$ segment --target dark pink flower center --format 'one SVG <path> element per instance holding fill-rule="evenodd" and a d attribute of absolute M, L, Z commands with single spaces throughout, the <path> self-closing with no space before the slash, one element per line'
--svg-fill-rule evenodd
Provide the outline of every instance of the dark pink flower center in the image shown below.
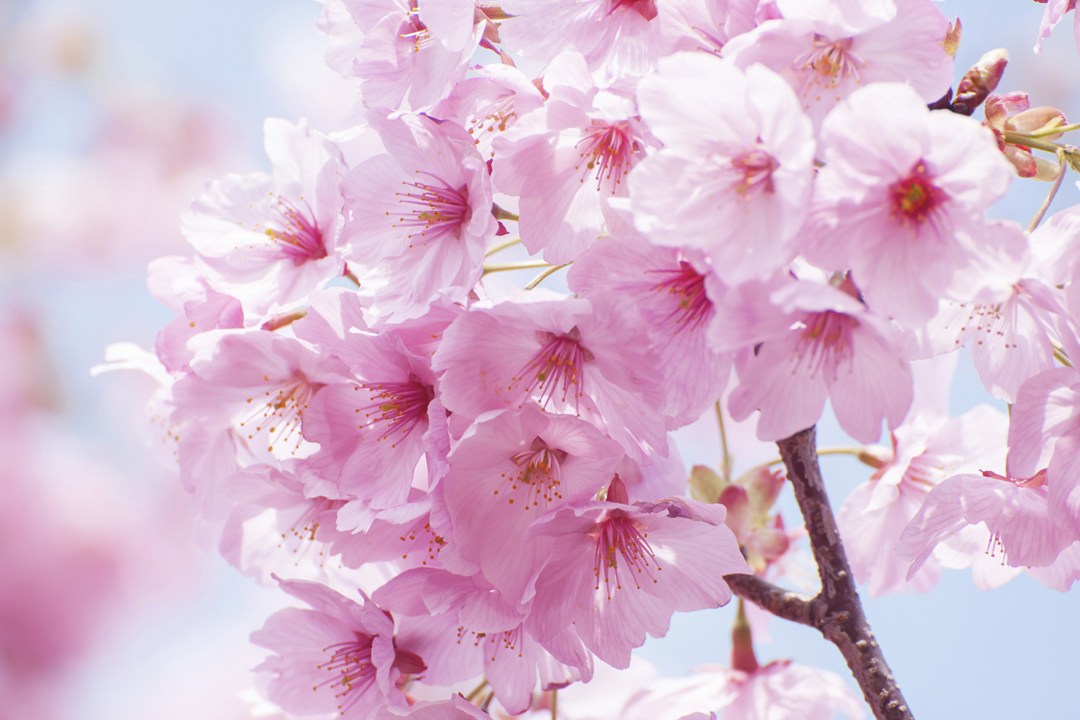
<path fill-rule="evenodd" d="M 565 451 L 555 448 L 550 448 L 543 439 L 536 436 L 528 449 L 515 454 L 510 459 L 517 469 L 508 473 L 502 473 L 502 477 L 508 481 L 511 496 L 507 500 L 507 504 L 514 504 L 518 489 L 524 489 L 526 497 L 523 506 L 526 510 L 532 507 L 544 507 L 553 502 L 562 499 L 562 464 L 568 456 Z M 500 494 L 496 489 L 495 494 Z"/>
<path fill-rule="evenodd" d="M 426 175 L 432 182 L 418 181 L 401 183 L 407 190 L 396 193 L 400 213 L 392 227 L 407 229 L 411 248 L 418 239 L 422 246 L 446 236 L 460 239 L 463 227 L 471 217 L 471 207 L 468 201 L 468 190 L 465 185 L 455 189 L 443 180 L 429 173 L 418 171 L 417 175 Z"/>
<path fill-rule="evenodd" d="M 859 324 L 856 319 L 848 315 L 832 311 L 809 314 L 803 319 L 795 351 L 799 368 L 805 363 L 808 367 L 811 377 L 821 370 L 831 371 L 834 377 L 841 363 L 851 361 L 853 349 L 853 331 Z"/>
<path fill-rule="evenodd" d="M 321 386 L 307 381 L 305 377 L 299 376 L 267 389 L 260 396 L 246 397 L 246 403 L 252 406 L 251 411 L 237 424 L 248 440 L 254 440 L 255 436 L 265 431 L 268 437 L 267 451 L 289 454 L 298 451 L 304 441 L 301 430 L 303 413 L 308 407 L 311 399 Z M 263 375 L 263 380 L 269 383 L 269 376 Z"/>
<path fill-rule="evenodd" d="M 373 637 L 362 632 L 354 632 L 354 639 L 323 648 L 324 653 L 330 652 L 329 660 L 316 666 L 318 670 L 327 672 L 329 676 L 326 680 L 313 686 L 313 692 L 325 687 L 332 690 L 342 713 L 349 709 L 375 681 L 376 670 L 371 660 Z"/>
<path fill-rule="evenodd" d="M 560 404 L 571 400 L 576 409 L 583 394 L 584 364 L 595 357 L 580 343 L 581 335 L 576 325 L 568 333 L 560 335 L 544 331 L 536 333 L 542 345 L 522 370 L 512 377 L 510 389 L 521 384 L 525 397 L 535 396 L 540 405 L 545 408 L 558 394 Z"/>
<path fill-rule="evenodd" d="M 371 392 L 370 404 L 356 408 L 354 412 L 362 415 L 363 422 L 358 427 L 368 427 L 379 430 L 378 442 L 390 440 L 392 448 L 396 448 L 397 444 L 407 437 L 419 426 L 427 427 L 428 406 L 434 397 L 434 391 L 432 387 L 419 381 L 415 376 L 410 375 L 409 380 L 404 382 L 381 382 L 367 383 L 353 387 L 359 391 L 361 387 Z"/>
<path fill-rule="evenodd" d="M 651 272 L 664 277 L 661 281 L 652 286 L 653 291 L 664 293 L 672 300 L 673 308 L 665 319 L 669 325 L 673 325 L 675 334 L 685 330 L 697 330 L 713 315 L 713 306 L 705 291 L 705 277 L 696 271 L 688 261 L 680 261 L 678 269 L 656 270 Z"/>
<path fill-rule="evenodd" d="M 656 18 L 658 14 L 658 10 L 656 0 L 612 0 L 609 15 L 623 8 L 634 11 L 640 14 L 645 20 L 650 21 Z"/>
<path fill-rule="evenodd" d="M 647 539 L 647 533 L 642 532 L 636 523 L 625 511 L 616 509 L 610 512 L 597 528 L 594 558 L 595 589 L 599 590 L 602 581 L 609 601 L 615 591 L 623 588 L 625 582 L 632 582 L 635 587 L 640 588 L 642 576 L 655 584 L 659 579 L 653 574 L 662 570 Z"/>
<path fill-rule="evenodd" d="M 889 189 L 890 207 L 891 215 L 903 224 L 917 227 L 932 219 L 936 211 L 947 198 L 946 193 L 936 186 L 924 162 L 920 161 L 915 164 L 907 177 L 893 183 Z"/>
<path fill-rule="evenodd" d="M 581 176 L 582 184 L 590 177 L 596 177 L 598 192 L 606 185 L 610 188 L 610 192 L 614 194 L 633 164 L 635 154 L 639 148 L 632 135 L 629 122 L 624 121 L 608 124 L 593 120 L 593 124 L 585 128 L 582 139 L 576 144 L 580 150 L 580 159 L 577 165 L 578 170 L 585 166 Z"/>
<path fill-rule="evenodd" d="M 263 233 L 275 243 L 281 255 L 298 265 L 311 260 L 317 260 L 327 256 L 322 234 L 316 222 L 313 218 L 314 213 L 301 197 L 301 201 L 307 208 L 307 213 L 301 210 L 288 200 L 278 194 L 271 202 L 271 209 L 277 216 L 277 227 L 267 227 Z"/>

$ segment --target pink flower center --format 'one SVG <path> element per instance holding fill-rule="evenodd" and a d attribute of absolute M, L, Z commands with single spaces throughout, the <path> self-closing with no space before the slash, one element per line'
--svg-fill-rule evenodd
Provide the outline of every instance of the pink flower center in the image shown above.
<path fill-rule="evenodd" d="M 580 158 L 576 167 L 580 170 L 584 166 L 581 178 L 582 184 L 593 175 L 596 179 L 598 192 L 607 184 L 613 195 L 633 163 L 635 153 L 639 150 L 638 145 L 633 138 L 629 123 L 624 121 L 608 124 L 596 121 L 584 130 L 583 138 L 576 144 L 580 149 Z"/>
<path fill-rule="evenodd" d="M 256 435 L 266 431 L 268 440 L 267 451 L 283 453 L 287 456 L 295 454 L 305 441 L 301 432 L 303 412 L 308 408 L 311 398 L 321 386 L 308 382 L 306 378 L 298 377 L 265 390 L 262 397 L 254 396 L 246 398 L 246 403 L 252 406 L 251 410 L 238 424 L 249 440 L 254 440 Z M 269 382 L 269 376 L 263 375 L 264 381 Z"/>
<path fill-rule="evenodd" d="M 674 307 L 664 321 L 674 326 L 675 334 L 686 330 L 696 330 L 713 315 L 713 306 L 706 293 L 704 276 L 697 272 L 689 262 L 682 260 L 677 269 L 651 271 L 656 274 L 665 275 L 664 279 L 652 286 L 651 290 L 666 293 L 674 303 Z"/>
<path fill-rule="evenodd" d="M 851 38 L 834 41 L 820 34 L 815 34 L 813 41 L 813 49 L 802 59 L 802 67 L 813 70 L 819 80 L 835 86 L 840 80 L 848 78 L 858 80 L 861 61 L 850 52 L 853 43 Z"/>
<path fill-rule="evenodd" d="M 754 149 L 742 153 L 731 159 L 731 164 L 737 175 L 742 177 L 735 186 L 736 191 L 740 196 L 749 197 L 753 193 L 761 192 L 774 193 L 773 173 L 779 166 L 778 161 L 768 153 L 759 149 Z"/>
<path fill-rule="evenodd" d="M 580 343 L 581 333 L 575 325 L 567 334 L 559 335 L 544 331 L 536 333 L 542 345 L 521 371 L 511 378 L 510 390 L 522 382 L 525 398 L 535 396 L 540 405 L 546 409 L 549 403 L 561 392 L 559 402 L 564 404 L 571 399 L 576 410 L 583 393 L 584 365 L 595 357 Z"/>
<path fill-rule="evenodd" d="M 418 425 L 427 426 L 428 406 L 435 395 L 432 387 L 421 382 L 412 374 L 407 382 L 387 382 L 365 383 L 353 388 L 359 392 L 361 387 L 371 392 L 370 404 L 356 408 L 354 412 L 362 415 L 363 422 L 358 427 L 362 428 L 369 427 L 381 431 L 376 441 L 381 442 L 392 438 L 391 447 L 396 448 L 398 443 L 409 436 Z"/>
<path fill-rule="evenodd" d="M 279 547 L 297 556 L 297 562 L 308 555 L 309 551 L 315 546 L 319 529 L 322 524 L 320 519 L 326 517 L 334 517 L 338 509 L 345 505 L 345 501 L 335 500 L 320 497 L 304 501 L 304 509 L 294 520 L 287 532 L 282 532 Z M 321 558 L 316 564 L 321 567 L 322 563 Z"/>
<path fill-rule="evenodd" d="M 332 689 L 342 715 L 353 706 L 356 702 L 375 681 L 376 670 L 371 661 L 373 637 L 364 633 L 356 632 L 353 640 L 335 644 L 322 649 L 324 653 L 330 652 L 330 659 L 316 666 L 318 670 L 327 672 L 330 676 L 324 681 L 313 686 L 313 692 L 325 687 Z"/>
<path fill-rule="evenodd" d="M 645 20 L 650 21 L 656 18 L 658 14 L 658 10 L 656 0 L 612 0 L 611 4 L 611 8 L 608 13 L 609 15 L 623 8 L 635 11 L 641 15 Z"/>
<path fill-rule="evenodd" d="M 270 208 L 277 215 L 279 227 L 267 227 L 263 233 L 275 243 L 282 257 L 289 259 L 296 265 L 312 260 L 317 260 L 327 256 L 322 234 L 316 222 L 310 217 L 315 214 L 302 198 L 300 199 L 307 207 L 307 213 L 300 210 L 293 204 L 279 195 L 272 200 Z"/>
<path fill-rule="evenodd" d="M 425 175 L 432 179 L 431 183 L 419 181 L 402 183 L 407 189 L 403 192 L 396 193 L 401 214 L 393 224 L 394 228 L 405 228 L 410 231 L 407 236 L 411 247 L 418 238 L 422 246 L 448 235 L 456 239 L 461 237 L 462 227 L 471 219 L 471 208 L 468 201 L 468 190 L 465 185 L 455 189 L 440 178 L 425 172 L 418 171 L 417 175 Z"/>
<path fill-rule="evenodd" d="M 933 220 L 936 211 L 946 200 L 946 194 L 934 184 L 924 162 L 920 160 L 915 164 L 907 177 L 892 184 L 889 190 L 891 216 L 905 225 L 917 227 L 929 220 Z"/>
<path fill-rule="evenodd" d="M 550 448 L 543 439 L 535 437 L 529 449 L 515 454 L 509 459 L 518 469 L 510 473 L 502 473 L 502 477 L 506 478 L 510 485 L 510 492 L 516 495 L 519 489 L 524 488 L 526 494 L 524 509 L 545 506 L 563 498 L 561 491 L 562 487 L 561 464 L 567 458 L 567 452 L 558 449 Z M 507 504 L 515 504 L 515 497 L 508 497 Z M 495 494 L 500 494 L 496 489 Z"/>
<path fill-rule="evenodd" d="M 410 531 L 398 537 L 405 546 L 404 551 L 401 555 L 402 559 L 407 559 L 412 552 L 417 551 L 425 557 L 420 564 L 425 567 L 431 562 L 436 561 L 443 548 L 447 543 L 446 539 L 434 532 L 429 521 L 417 522 Z"/>
<path fill-rule="evenodd" d="M 625 581 L 632 581 L 635 587 L 640 588 L 642 576 L 655 583 L 659 582 L 653 571 L 660 572 L 662 569 L 655 559 L 655 555 L 647 539 L 647 533 L 641 532 L 635 522 L 625 511 L 617 509 L 610 512 L 597 528 L 594 558 L 595 589 L 599 590 L 602 581 L 609 601 L 614 592 L 623 588 Z"/>
<path fill-rule="evenodd" d="M 853 344 L 852 339 L 854 330 L 859 324 L 856 319 L 848 315 L 832 311 L 809 314 L 804 318 L 795 350 L 797 361 L 797 367 L 802 367 L 805 362 L 812 377 L 822 370 L 831 371 L 834 380 L 841 363 L 851 361 Z"/>

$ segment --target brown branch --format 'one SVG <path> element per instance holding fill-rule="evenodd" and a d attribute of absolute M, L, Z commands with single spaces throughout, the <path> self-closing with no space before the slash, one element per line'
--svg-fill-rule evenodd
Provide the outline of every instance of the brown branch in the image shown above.
<path fill-rule="evenodd" d="M 814 617 L 817 607 L 813 603 L 813 599 L 781 588 L 757 576 L 745 574 L 726 575 L 725 580 L 734 593 L 776 616 L 797 623 L 816 627 L 818 620 Z"/>
<path fill-rule="evenodd" d="M 756 577 L 730 575 L 725 578 L 734 592 L 780 617 L 816 628 L 839 649 L 877 720 L 912 720 L 912 715 L 865 617 L 835 519 L 826 493 L 817 458 L 814 427 L 777 442 L 803 516 L 822 584 L 821 592 L 812 600 L 784 590 Z"/>
<path fill-rule="evenodd" d="M 840 535 L 825 489 L 816 454 L 815 428 L 811 427 L 779 442 L 778 446 L 792 482 L 798 504 L 803 515 L 822 584 L 820 598 L 824 599 L 825 611 L 818 628 L 824 636 L 838 647 L 876 717 L 880 720 L 911 720 L 912 716 L 864 614 Z"/>

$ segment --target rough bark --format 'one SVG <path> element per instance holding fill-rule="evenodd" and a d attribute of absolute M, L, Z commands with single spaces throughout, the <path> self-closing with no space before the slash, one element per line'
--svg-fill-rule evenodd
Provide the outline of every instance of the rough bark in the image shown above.
<path fill-rule="evenodd" d="M 809 598 L 784 590 L 754 576 L 734 575 L 725 577 L 734 592 L 777 616 L 816 628 L 840 650 L 874 715 L 880 720 L 912 720 L 912 715 L 865 617 L 831 506 L 828 499 L 818 463 L 814 427 L 777 442 L 805 522 L 813 554 L 817 563 L 822 589 L 816 597 Z"/>

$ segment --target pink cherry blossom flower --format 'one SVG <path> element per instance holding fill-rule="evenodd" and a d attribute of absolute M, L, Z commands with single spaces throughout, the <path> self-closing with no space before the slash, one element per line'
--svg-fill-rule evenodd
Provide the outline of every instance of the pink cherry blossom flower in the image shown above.
<path fill-rule="evenodd" d="M 643 461 L 652 453 L 665 454 L 667 446 L 662 415 L 654 410 L 664 405 L 656 361 L 638 324 L 632 321 L 629 308 L 615 306 L 613 298 L 579 299 L 556 299 L 533 290 L 525 302 L 501 302 L 488 307 L 475 305 L 448 328 L 433 363 L 434 371 L 443 373 L 439 389 L 446 408 L 466 421 L 492 409 L 517 408 L 534 401 L 550 412 L 568 413 L 586 419 L 621 444 L 628 454 Z"/>
<path fill-rule="evenodd" d="M 456 82 L 464 78 L 470 58 L 480 40 L 484 25 L 476 23 L 476 10 L 474 0 L 333 0 L 328 3 L 322 29 L 331 35 L 331 62 L 339 72 L 346 70 L 360 80 L 359 90 L 364 104 L 371 108 L 401 109 L 416 112 L 428 110 L 446 95 Z M 342 5 L 356 25 L 352 28 L 344 20 Z"/>
<path fill-rule="evenodd" d="M 782 288 L 773 297 L 780 311 L 790 318 L 791 327 L 782 334 L 765 340 L 754 352 L 745 352 L 736 362 L 739 384 L 730 395 L 729 408 L 734 419 L 741 422 L 755 410 L 760 410 L 757 433 L 761 440 L 778 440 L 817 423 L 828 397 L 838 421 L 847 434 L 865 443 L 878 439 L 883 419 L 891 429 L 900 424 L 912 400 L 912 380 L 909 364 L 899 353 L 895 330 L 872 314 L 859 301 L 841 289 L 804 281 Z"/>
<path fill-rule="evenodd" d="M 543 81 L 548 97 L 543 106 L 519 118 L 513 127 L 494 141 L 494 183 L 500 191 L 520 198 L 518 226 L 524 246 L 532 253 L 542 252 L 545 260 L 552 263 L 568 263 L 600 236 L 619 227 L 619 217 L 612 207 L 613 199 L 627 195 L 626 176 L 643 156 L 648 139 L 638 119 L 634 102 L 621 88 L 600 86 L 588 71 L 580 54 L 564 53 L 547 68 Z"/>
<path fill-rule="evenodd" d="M 490 715 L 466 700 L 460 695 L 454 695 L 448 701 L 419 703 L 406 711 L 402 712 L 386 713 L 380 716 L 378 720 L 397 720 L 404 717 L 408 720 L 490 720 Z"/>
<path fill-rule="evenodd" d="M 548 509 L 591 498 L 606 485 L 623 453 L 619 447 L 586 422 L 572 416 L 547 414 L 531 403 L 518 410 L 483 416 L 455 448 L 450 458 L 450 468 L 440 487 L 452 529 L 439 533 L 451 537 L 467 559 L 477 562 L 485 578 L 511 603 L 523 602 L 532 596 L 532 585 L 551 543 L 525 537 L 528 526 Z"/>
<path fill-rule="evenodd" d="M 564 686 L 578 679 L 588 680 L 591 675 L 591 657 L 577 640 L 574 651 L 575 667 L 568 667 L 553 659 L 533 635 L 531 625 L 516 607 L 508 604 L 481 578 L 456 576 L 444 571 L 424 568 L 409 571 L 391 580 L 374 594 L 377 601 L 394 612 L 400 621 L 399 640 L 417 649 L 428 663 L 424 682 L 437 685 L 457 682 L 483 673 L 501 705 L 515 715 L 525 712 L 531 704 L 538 682 L 542 690 Z M 566 646 L 576 642 L 567 629 L 562 629 L 561 639 Z"/>
<path fill-rule="evenodd" d="M 508 129 L 520 118 L 543 105 L 544 97 L 537 85 L 520 70 L 508 65 L 486 65 L 476 69 L 476 74 L 458 83 L 449 97 L 432 112 L 434 116 L 455 122 L 465 128 L 476 144 L 478 150 L 485 159 L 494 157 L 493 141 Z"/>
<path fill-rule="evenodd" d="M 664 415 L 673 418 L 676 427 L 691 422 L 718 399 L 729 378 L 730 356 L 712 351 L 707 342 L 706 330 L 717 314 L 708 292 L 721 283 L 706 283 L 712 269 L 699 255 L 653 246 L 635 236 L 601 239 L 576 261 L 567 278 L 569 287 L 581 297 L 617 295 L 638 308 L 651 338 L 650 343 L 659 359 L 665 386 L 669 388 Z"/>
<path fill-rule="evenodd" d="M 378 334 L 369 331 L 358 314 L 359 304 L 354 294 L 340 293 L 293 326 L 299 338 L 317 342 L 321 353 L 339 358 L 348 367 L 348 377 L 323 387 L 305 409 L 304 438 L 319 445 L 319 451 L 305 461 L 303 471 L 313 490 L 335 497 L 362 501 L 382 510 L 405 502 L 419 462 L 426 458 L 426 469 L 432 483 L 443 473 L 450 445 L 445 412 L 435 393 L 436 380 L 429 359 L 409 351 L 398 331 L 392 327 Z M 334 298 L 342 303 L 335 308 Z M 330 327 L 340 321 L 340 328 Z"/>
<path fill-rule="evenodd" d="M 236 329 L 244 326 L 244 314 L 240 303 L 237 299 L 213 289 L 205 279 L 198 276 L 191 262 L 177 257 L 161 258 L 150 265 L 148 283 L 155 297 L 178 313 L 177 317 L 158 333 L 154 349 L 161 363 L 171 372 L 181 372 L 193 358 L 193 351 L 188 348 L 188 341 L 197 334 L 215 329 Z"/>
<path fill-rule="evenodd" d="M 1014 567 L 1044 567 L 1053 563 L 1061 552 L 1078 539 L 1077 532 L 1049 517 L 1046 475 L 1043 471 L 1030 478 L 1012 478 L 985 471 L 980 475 L 959 475 L 945 480 L 932 490 L 923 505 L 901 536 L 896 552 L 911 559 L 909 576 L 917 570 L 940 541 L 970 525 L 984 524 L 989 533 L 985 552 L 993 557 L 1001 555 L 1001 563 Z"/>
<path fill-rule="evenodd" d="M 986 255 L 1003 258 L 996 266 L 1007 266 L 1007 258 L 1020 259 L 1025 248 L 1024 237 L 1005 226 L 990 226 L 982 219 L 985 209 L 1005 192 L 1014 172 L 997 150 L 992 135 L 978 123 L 947 111 L 931 112 L 912 88 L 902 84 L 877 83 L 858 89 L 829 115 L 821 131 L 826 165 L 820 172 L 816 185 L 813 216 L 814 238 L 806 249 L 807 259 L 827 269 L 850 268 L 871 309 L 914 327 L 936 313 L 939 297 L 967 302 L 998 278 L 978 272 Z"/>
<path fill-rule="evenodd" d="M 1080 534 L 1080 430 L 1080 373 L 1070 367 L 1048 370 L 1030 379 L 1021 386 L 1012 410 L 1009 434 L 1009 456 L 1008 473 L 1010 477 L 1031 478 L 1038 476 L 1039 470 L 1046 469 L 1047 500 L 1051 517 Z"/>
<path fill-rule="evenodd" d="M 732 64 L 709 55 L 684 53 L 662 60 L 659 71 L 640 81 L 638 95 L 643 119 L 665 146 L 645 159 L 630 175 L 630 191 L 637 227 L 654 243 L 678 247 L 692 246 L 707 252 L 719 277 L 729 283 L 769 276 L 797 254 L 793 242 L 805 215 L 810 194 L 814 148 L 811 128 L 786 82 L 762 66 L 750 68 L 744 73 Z M 701 93 L 702 85 L 725 89 L 715 93 Z"/>
<path fill-rule="evenodd" d="M 393 619 L 362 593 L 358 603 L 318 583 L 280 580 L 281 589 L 307 604 L 311 609 L 290 608 L 280 611 L 269 618 L 263 628 L 252 634 L 252 642 L 276 653 L 255 669 L 270 676 L 266 692 L 270 700 L 288 712 L 303 716 L 336 712 L 345 720 L 367 720 L 380 717 L 379 712 L 388 706 L 404 709 L 408 706 L 398 684 L 409 676 L 421 673 L 425 666 L 416 654 L 395 646 Z"/>
<path fill-rule="evenodd" d="M 943 373 L 940 362 L 922 366 L 920 396 L 901 425 L 891 433 L 891 449 L 872 462 L 881 463 L 868 480 L 855 488 L 839 509 L 837 519 L 855 578 L 866 585 L 871 596 L 907 590 L 926 592 L 936 583 L 940 573 L 941 557 L 928 556 L 918 571 L 908 572 L 909 561 L 896 553 L 901 534 L 941 480 L 957 474 L 977 472 L 980 467 L 999 466 L 1004 460 L 1007 420 L 1001 413 L 988 406 L 979 406 L 957 418 L 949 417 L 944 401 L 947 397 L 951 372 Z M 940 378 L 930 376 L 936 371 Z"/>
<path fill-rule="evenodd" d="M 344 381 L 345 368 L 337 358 L 319 356 L 308 344 L 267 331 L 232 332 L 216 331 L 198 335 L 190 373 L 176 381 L 171 388 L 172 422 L 177 436 L 181 479 L 187 489 L 194 494 L 203 513 L 216 517 L 225 496 L 220 485 L 235 469 L 257 465 L 280 467 L 285 461 L 310 455 L 317 447 L 303 438 L 303 419 L 312 398 L 325 384 Z"/>
<path fill-rule="evenodd" d="M 217 290 L 241 300 L 246 316 L 257 317 L 294 306 L 314 289 L 345 271 L 337 246 L 341 222 L 341 198 L 338 186 L 342 170 L 338 148 L 303 124 L 294 126 L 282 120 L 270 119 L 265 122 L 265 148 L 273 166 L 273 174 L 230 175 L 208 186 L 182 219 L 184 234 L 198 254 L 197 268 Z"/>
<path fill-rule="evenodd" d="M 730 601 L 731 592 L 723 578 L 725 574 L 750 572 L 731 530 L 723 522 L 724 508 L 683 501 L 691 509 L 692 517 L 663 502 L 650 507 L 628 505 L 626 491 L 617 475 L 608 486 L 607 501 L 573 505 L 555 510 L 534 524 L 530 533 L 533 538 L 557 540 L 548 551 L 544 568 L 537 579 L 532 611 L 538 622 L 540 638 L 571 623 L 584 644 L 602 660 L 620 669 L 629 666 L 631 650 L 644 644 L 646 633 L 658 638 L 666 634 L 672 613 L 718 607 Z"/>
<path fill-rule="evenodd" d="M 933 353 L 948 352 L 966 345 L 984 387 L 996 398 L 1014 402 L 1020 387 L 1026 380 L 1055 366 L 1054 347 L 1060 345 L 1061 328 L 1067 321 L 1061 292 L 1028 271 L 1011 285 L 1010 293 L 1001 302 L 976 303 L 943 302 L 937 315 L 920 331 L 924 347 Z"/>
<path fill-rule="evenodd" d="M 506 49 L 540 63 L 551 61 L 564 50 L 572 50 L 584 56 L 591 70 L 600 71 L 607 77 L 642 76 L 652 70 L 659 51 L 660 15 L 665 3 L 654 0 L 503 0 L 500 7 L 513 17 L 500 25 L 500 34 Z"/>
<path fill-rule="evenodd" d="M 865 716 L 864 706 L 859 698 L 833 673 L 782 660 L 772 662 L 749 671 L 710 665 L 699 667 L 690 678 L 668 679 L 655 682 L 628 703 L 621 716 L 627 720 L 653 720 L 657 718 L 675 718 L 690 710 L 716 708 L 721 709 L 724 720 L 832 720 L 840 714 L 858 720 Z"/>
<path fill-rule="evenodd" d="M 234 507 L 225 523 L 218 549 L 226 560 L 242 572 L 265 581 L 275 574 L 286 574 L 295 579 L 327 580 L 326 565 L 330 543 L 339 536 L 336 527 L 337 512 L 346 503 L 322 497 L 306 497 L 303 483 L 293 473 L 264 466 L 241 469 L 225 479 L 222 485 Z"/>
<path fill-rule="evenodd" d="M 407 115 L 375 123 L 386 150 L 363 161 L 348 174 L 342 185 L 347 216 L 343 237 L 348 246 L 345 256 L 366 266 L 377 266 L 388 275 L 388 285 L 380 290 L 379 302 L 386 306 L 382 314 L 411 317 L 423 314 L 431 303 L 442 297 L 461 302 L 480 277 L 486 241 L 495 234 L 496 222 L 491 213 L 492 197 L 487 168 L 465 130 L 450 122 L 441 123 L 422 115 Z"/>
<path fill-rule="evenodd" d="M 724 55 L 741 67 L 760 63 L 781 74 L 794 89 L 816 129 L 829 111 L 858 88 L 874 83 L 907 82 L 925 104 L 940 98 L 950 87 L 953 61 L 943 45 L 950 23 L 931 0 L 899 0 L 876 3 L 838 3 L 816 0 L 812 2 L 780 2 L 785 19 L 764 23 L 754 30 L 736 38 L 724 48 Z"/>
<path fill-rule="evenodd" d="M 1062 21 L 1066 13 L 1071 10 L 1075 11 L 1076 0 L 1034 0 L 1047 4 L 1041 23 L 1034 49 L 1036 53 L 1040 52 L 1043 43 L 1050 35 L 1055 26 Z M 1074 24 L 1073 31 L 1077 47 L 1080 48 L 1080 16 L 1074 12 Z"/>

